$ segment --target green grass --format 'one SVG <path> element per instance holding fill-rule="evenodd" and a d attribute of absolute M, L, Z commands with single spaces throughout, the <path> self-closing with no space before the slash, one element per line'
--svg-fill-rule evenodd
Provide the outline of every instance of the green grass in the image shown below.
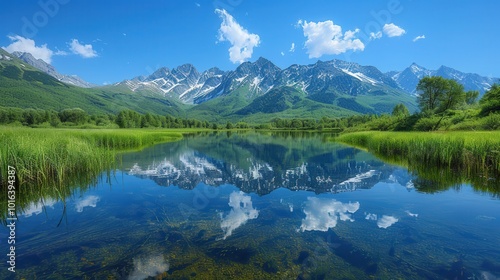
<path fill-rule="evenodd" d="M 99 175 L 104 171 L 110 171 L 115 168 L 119 153 L 123 151 L 138 149 L 157 143 L 178 140 L 182 138 L 182 133 L 189 130 L 180 130 L 176 131 L 133 129 L 128 130 L 108 129 L 91 130 L 77 129 L 39 129 L 12 127 L 0 127 L 0 188 L 5 197 L 7 184 L 7 174 L 8 166 L 14 166 L 16 170 L 16 179 L 17 197 L 22 200 L 19 207 L 26 206 L 28 202 L 37 201 L 42 197 L 47 197 L 63 199 L 71 194 L 75 186 L 86 188 L 90 184 L 95 183 Z M 7 208 L 2 206 L 2 213 Z"/>
<path fill-rule="evenodd" d="M 69 129 L 41 129 L 2 127 L 0 134 L 0 166 L 2 170 L 1 176 L 2 180 L 6 174 L 7 166 L 11 165 L 16 167 L 19 184 L 40 184 L 51 178 L 55 178 L 57 183 L 65 181 L 64 177 L 71 177 L 72 173 L 84 174 L 89 172 L 93 169 L 101 170 L 113 163 L 118 151 L 137 149 L 160 142 L 175 141 L 182 137 L 181 133 L 177 132 L 157 130 L 132 130 L 104 129 L 97 130 Z"/>
<path fill-rule="evenodd" d="M 413 171 L 427 179 L 436 181 L 437 184 L 448 185 L 455 185 L 465 182 L 470 182 L 474 186 L 483 190 L 499 193 L 498 181 L 492 178 L 500 178 L 500 131 L 462 132 L 388 132 L 370 131 L 343 134 L 334 139 L 336 141 L 363 148 L 387 160 L 406 166 Z"/>

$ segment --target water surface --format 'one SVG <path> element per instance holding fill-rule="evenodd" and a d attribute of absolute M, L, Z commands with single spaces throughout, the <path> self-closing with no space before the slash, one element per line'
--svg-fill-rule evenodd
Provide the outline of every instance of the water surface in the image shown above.
<path fill-rule="evenodd" d="M 84 191 L 75 190 L 74 195 L 63 202 L 43 195 L 20 213 L 17 230 L 17 263 L 15 276 L 4 268 L 0 273 L 0 278 L 53 279 L 142 279 L 150 277 L 186 279 L 497 279 L 500 275 L 500 202 L 496 195 L 477 191 L 467 184 L 461 184 L 447 190 L 432 191 L 432 182 L 426 181 L 425 189 L 419 187 L 419 178 L 403 168 L 382 162 L 369 153 L 325 140 L 326 135 L 282 133 L 207 133 L 189 136 L 178 142 L 157 145 L 139 152 L 123 155 L 121 166 L 111 177 Z M 7 232 L 3 227 L 1 240 L 5 240 Z"/>

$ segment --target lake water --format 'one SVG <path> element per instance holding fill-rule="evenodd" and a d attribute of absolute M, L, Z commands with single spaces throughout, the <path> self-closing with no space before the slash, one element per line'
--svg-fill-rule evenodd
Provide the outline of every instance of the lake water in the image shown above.
<path fill-rule="evenodd" d="M 20 212 L 16 230 L 16 274 L 9 272 L 4 260 L 0 279 L 144 279 L 150 277 L 171 279 L 500 279 L 500 202 L 497 194 L 475 191 L 469 184 L 455 185 L 447 190 L 432 191 L 432 182 L 425 180 L 425 192 L 420 189 L 419 178 L 404 168 L 385 163 L 369 153 L 325 140 L 326 134 L 258 133 L 207 133 L 184 137 L 182 141 L 157 145 L 138 152 L 123 155 L 119 170 L 86 191 L 74 190 L 74 194 L 63 202 L 43 196 Z M 4 226 L 1 233 L 2 251 L 5 260 L 7 231 Z"/>

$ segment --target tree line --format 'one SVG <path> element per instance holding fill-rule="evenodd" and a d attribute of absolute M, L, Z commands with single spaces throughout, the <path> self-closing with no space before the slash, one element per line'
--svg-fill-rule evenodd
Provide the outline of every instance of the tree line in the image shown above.
<path fill-rule="evenodd" d="M 0 107 L 0 124 L 15 124 L 27 126 L 66 127 L 90 126 L 105 127 L 136 128 L 146 128 L 150 127 L 167 128 L 212 128 L 213 124 L 206 121 L 202 121 L 191 119 L 178 118 L 167 115 L 165 116 L 147 113 L 143 114 L 130 110 L 126 110 L 122 111 L 117 114 L 110 114 L 90 115 L 80 108 L 65 109 L 58 112 L 54 110 L 50 110 L 34 109 L 30 108 L 26 109 L 7 107 Z"/>

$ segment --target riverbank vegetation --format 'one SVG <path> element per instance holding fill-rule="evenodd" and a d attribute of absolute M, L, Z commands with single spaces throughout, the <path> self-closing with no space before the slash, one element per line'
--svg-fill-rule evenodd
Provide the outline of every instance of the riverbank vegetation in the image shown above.
<path fill-rule="evenodd" d="M 367 132 L 358 132 L 343 134 L 336 138 L 335 141 L 363 148 L 387 161 L 402 165 L 417 173 L 421 178 L 442 186 L 437 189 L 448 189 L 450 183 L 457 185 L 466 182 L 473 184 L 475 188 L 494 193 L 500 193 L 498 182 L 500 175 L 500 131 L 494 131 L 470 132 L 466 133 L 460 132 L 390 132 L 371 131 Z"/>
<path fill-rule="evenodd" d="M 113 170 L 116 165 L 118 152 L 140 148 L 162 142 L 174 141 L 182 138 L 182 131 L 169 131 L 126 129 L 122 130 L 112 129 L 89 130 L 83 129 L 37 129 L 21 127 L 0 127 L 0 181 L 1 189 L 5 190 L 8 166 L 13 166 L 16 171 L 16 185 L 18 189 L 17 197 L 24 201 L 30 201 L 31 194 L 43 194 L 52 197 L 64 198 L 68 196 L 71 187 L 78 186 L 84 187 L 95 182 L 98 176 L 104 171 Z M 1 192 L 7 194 L 6 190 Z"/>

